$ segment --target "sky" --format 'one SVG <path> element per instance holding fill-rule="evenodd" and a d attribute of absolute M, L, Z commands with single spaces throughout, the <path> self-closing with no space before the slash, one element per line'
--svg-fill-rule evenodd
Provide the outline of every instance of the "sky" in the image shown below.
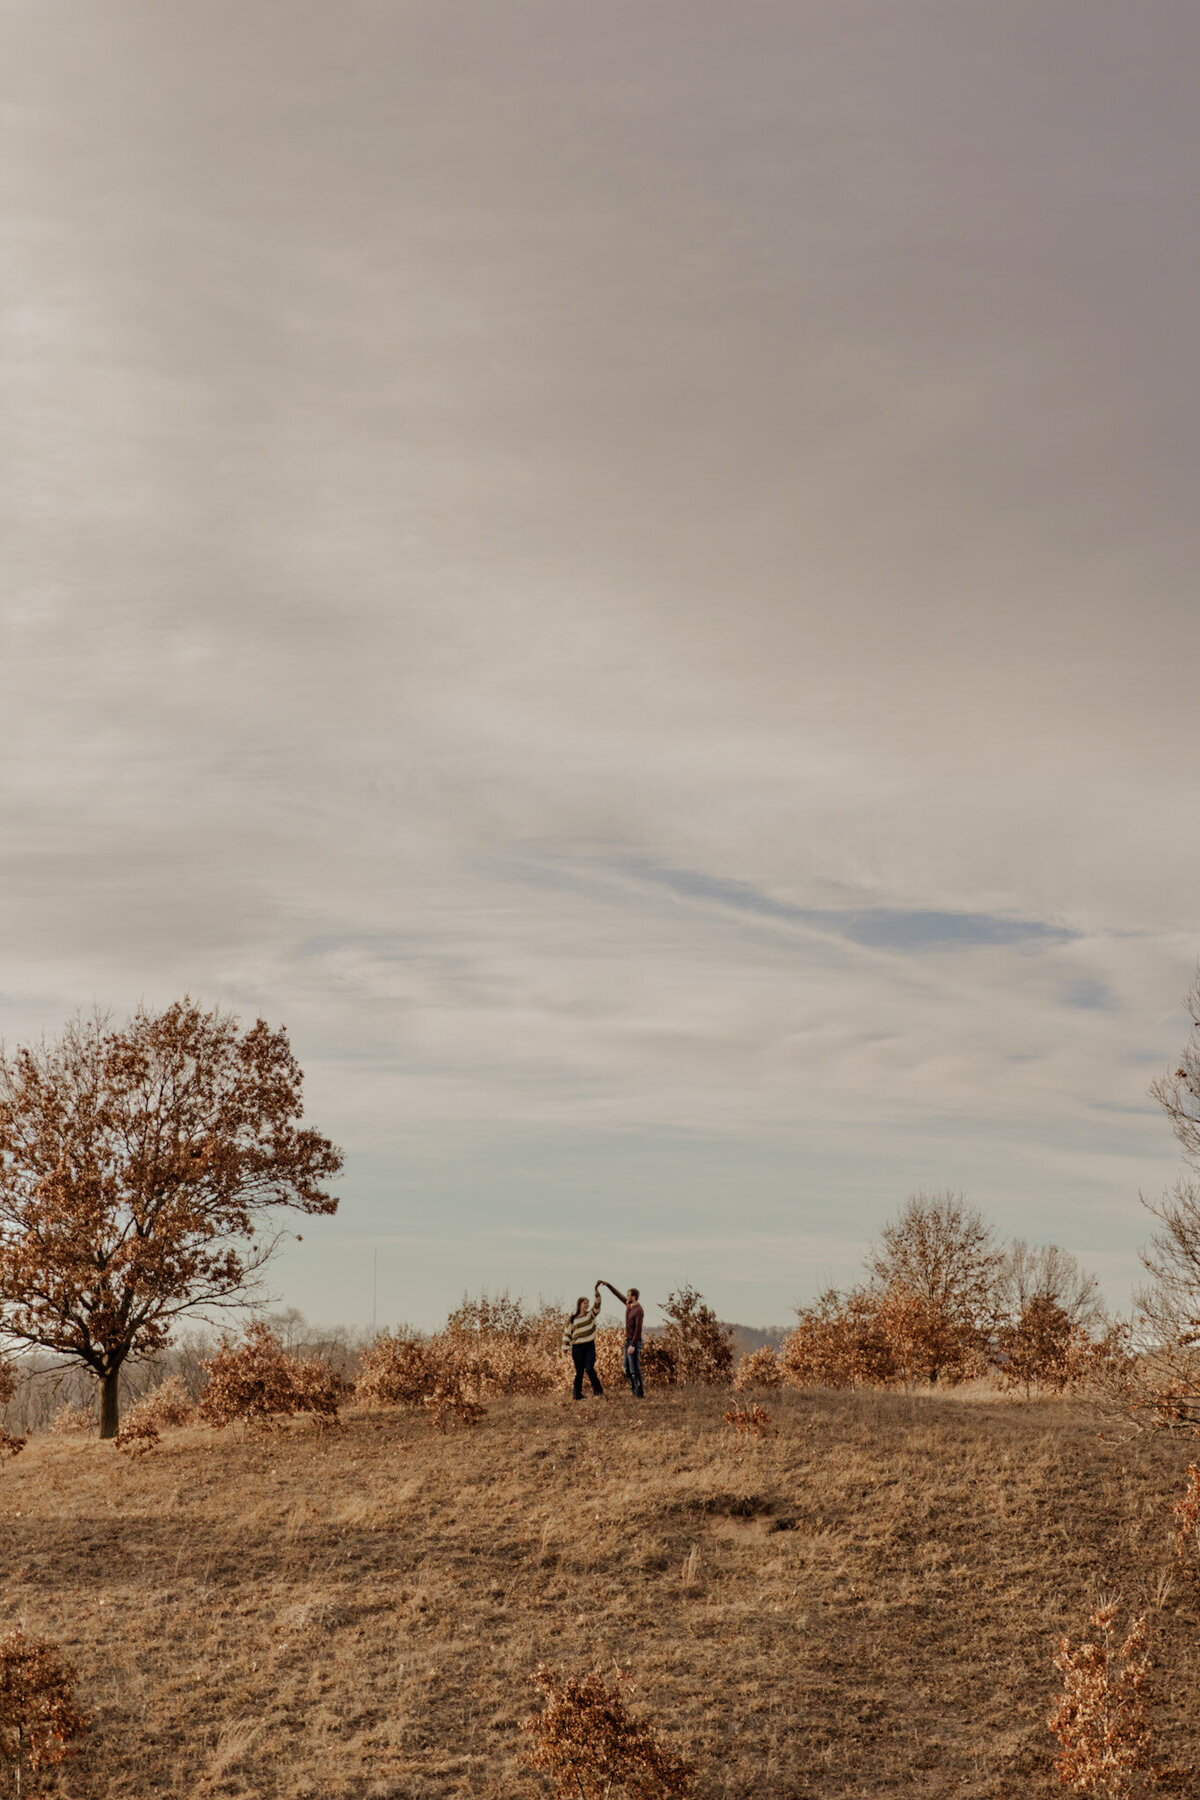
<path fill-rule="evenodd" d="M 1125 1305 L 1148 1227 L 1140 1204 L 1179 1172 L 1168 1124 L 1146 1090 L 1182 1047 L 1200 943 L 1200 833 L 1196 833 L 1200 243 L 1200 14 L 1191 0 L 409 0 L 0 0 L 4 284 L 0 350 L 0 1033 L 10 1046 L 58 1030 L 79 1008 L 158 1006 L 184 994 L 289 1028 L 312 1121 L 346 1150 L 339 1216 L 311 1222 L 274 1268 L 275 1292 L 318 1322 L 431 1324 L 481 1284 L 569 1299 L 601 1275 L 658 1299 L 689 1280 L 729 1319 L 777 1324 L 826 1284 L 854 1280 L 866 1246 L 911 1191 L 962 1190 L 999 1231 L 1072 1248 Z"/>

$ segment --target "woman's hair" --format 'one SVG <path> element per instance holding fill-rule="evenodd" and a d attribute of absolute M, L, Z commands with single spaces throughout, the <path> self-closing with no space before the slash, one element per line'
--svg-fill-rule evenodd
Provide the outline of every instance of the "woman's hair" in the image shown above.
<path fill-rule="evenodd" d="M 580 1312 L 586 1310 L 589 1304 L 586 1296 L 580 1296 L 576 1303 L 575 1312 L 575 1316 L 578 1316 Z"/>

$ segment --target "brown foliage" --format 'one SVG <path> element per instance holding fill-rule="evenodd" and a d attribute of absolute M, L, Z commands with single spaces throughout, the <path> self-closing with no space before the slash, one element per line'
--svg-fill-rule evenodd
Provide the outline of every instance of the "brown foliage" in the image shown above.
<path fill-rule="evenodd" d="M 778 1434 L 770 1414 L 755 1401 L 748 1409 L 737 1407 L 727 1410 L 723 1415 L 723 1422 L 733 1427 L 741 1439 L 748 1438 L 760 1439 Z"/>
<path fill-rule="evenodd" d="M 979 1338 L 971 1325 L 940 1310 L 931 1300 L 896 1282 L 884 1289 L 857 1288 L 843 1295 L 829 1289 L 812 1307 L 798 1310 L 798 1325 L 783 1345 L 781 1361 L 785 1377 L 796 1385 L 837 1387 L 910 1385 L 918 1376 L 952 1385 L 983 1368 Z"/>
<path fill-rule="evenodd" d="M 165 1346 L 175 1316 L 196 1304 L 220 1305 L 241 1294 L 274 1249 L 275 1240 L 262 1234 L 263 1215 L 278 1205 L 309 1213 L 331 1213 L 338 1203 L 321 1185 L 341 1169 L 341 1154 L 321 1134 L 300 1125 L 302 1076 L 283 1030 L 272 1032 L 262 1020 L 242 1034 L 234 1018 L 184 1000 L 155 1015 L 141 1007 L 121 1031 L 101 1017 L 73 1022 L 57 1041 L 0 1055 L 0 1330 L 16 1341 L 77 1359 L 93 1371 L 101 1382 L 101 1436 L 116 1435 L 118 1373 L 127 1359 Z"/>
<path fill-rule="evenodd" d="M 149 1418 L 126 1418 L 114 1441 L 118 1452 L 134 1457 L 148 1453 L 158 1446 L 161 1436 L 157 1425 Z"/>
<path fill-rule="evenodd" d="M 676 1381 L 686 1384 L 718 1385 L 730 1379 L 733 1363 L 732 1335 L 729 1327 L 722 1324 L 697 1291 L 687 1284 L 670 1294 L 660 1309 L 669 1321 L 660 1341 L 671 1361 Z"/>
<path fill-rule="evenodd" d="M 779 1388 L 784 1382 L 784 1367 L 773 1344 L 765 1344 L 743 1356 L 740 1360 L 735 1371 L 733 1385 L 737 1391 L 769 1390 Z"/>
<path fill-rule="evenodd" d="M 354 1395 L 360 1402 L 384 1406 L 420 1406 L 433 1390 L 437 1380 L 438 1357 L 431 1341 L 419 1337 L 384 1332 L 361 1354 Z"/>
<path fill-rule="evenodd" d="M 16 1391 L 16 1377 L 7 1362 L 0 1360 L 0 1414 Z M 15 1457 L 25 1446 L 26 1438 L 9 1434 L 0 1424 L 0 1459 L 6 1456 Z"/>
<path fill-rule="evenodd" d="M 1090 1345 L 1087 1334 L 1072 1321 L 1066 1309 L 1048 1296 L 1036 1295 L 1026 1303 L 1017 1320 L 998 1329 L 996 1343 L 1003 1359 L 1000 1369 L 1001 1385 L 1006 1388 L 1022 1387 L 1028 1397 L 1034 1388 L 1062 1392 L 1081 1373 Z"/>
<path fill-rule="evenodd" d="M 436 1428 L 445 1434 L 453 1422 L 469 1428 L 479 1424 L 486 1414 L 486 1408 L 467 1393 L 459 1376 L 451 1373 L 437 1380 L 431 1393 L 425 1396 L 425 1404 Z"/>
<path fill-rule="evenodd" d="M 1190 1547 L 1194 1554 L 1200 1550 L 1200 1464 L 1190 1463 L 1185 1472 L 1187 1485 L 1184 1494 L 1171 1502 L 1171 1511 L 1177 1521 L 1176 1554 L 1183 1557 Z"/>
<path fill-rule="evenodd" d="M 620 1672 L 610 1683 L 598 1669 L 576 1678 L 540 1664 L 531 1679 L 545 1696 L 542 1710 L 521 1722 L 532 1739 L 523 1756 L 528 1766 L 548 1774 L 557 1800 L 608 1800 L 608 1796 L 624 1795 L 629 1800 L 684 1800 L 693 1792 L 693 1766 L 664 1746 L 655 1725 L 630 1713 L 622 1690 L 629 1678 Z"/>
<path fill-rule="evenodd" d="M 181 1427 L 191 1423 L 196 1416 L 196 1407 L 181 1376 L 176 1373 L 141 1396 L 127 1412 L 126 1425 L 150 1423 L 159 1429 Z"/>
<path fill-rule="evenodd" d="M 59 1408 L 51 1423 L 50 1429 L 56 1435 L 81 1435 L 94 1432 L 97 1423 L 94 1411 L 87 1407 L 68 1402 Z"/>
<path fill-rule="evenodd" d="M 281 1418 L 309 1412 L 324 1422 L 335 1422 L 346 1393 L 346 1383 L 326 1364 L 316 1359 L 304 1359 L 288 1353 L 273 1330 L 259 1322 L 250 1327 L 242 1344 L 226 1343 L 213 1358 L 200 1363 L 208 1378 L 197 1412 L 205 1423 L 219 1427 L 230 1423 L 267 1424 Z"/>
<path fill-rule="evenodd" d="M 36 1775 L 44 1766 L 59 1764 L 77 1752 L 71 1741 L 87 1733 L 90 1721 L 74 1704 L 75 1673 L 54 1643 L 15 1630 L 0 1639 L 0 1756 L 12 1778 L 12 1790 L 20 1797 L 26 1767 Z"/>
<path fill-rule="evenodd" d="M 1076 1642 L 1063 1636 L 1053 1664 L 1063 1677 L 1063 1691 L 1047 1724 L 1061 1745 L 1054 1765 L 1061 1783 L 1077 1792 L 1103 1795 L 1119 1800 L 1141 1793 L 1153 1773 L 1151 1724 L 1144 1692 L 1149 1673 L 1146 1618 L 1138 1618 L 1118 1645 L 1114 1630 L 1118 1609 L 1115 1601 L 1099 1604 L 1089 1620 L 1088 1636 Z"/>
<path fill-rule="evenodd" d="M 913 1194 L 881 1234 L 880 1244 L 866 1258 L 873 1286 L 882 1291 L 895 1290 L 909 1295 L 922 1305 L 929 1320 L 975 1332 L 985 1330 L 991 1321 L 995 1288 L 1004 1263 L 1004 1254 L 995 1247 L 991 1228 L 977 1210 L 967 1206 L 962 1195 L 949 1192 L 931 1195 Z"/>
<path fill-rule="evenodd" d="M 130 1456 L 142 1455 L 156 1448 L 161 1440 L 161 1429 L 186 1425 L 196 1417 L 196 1410 L 181 1376 L 173 1375 L 154 1389 L 142 1396 L 128 1411 L 115 1441 L 117 1449 Z"/>

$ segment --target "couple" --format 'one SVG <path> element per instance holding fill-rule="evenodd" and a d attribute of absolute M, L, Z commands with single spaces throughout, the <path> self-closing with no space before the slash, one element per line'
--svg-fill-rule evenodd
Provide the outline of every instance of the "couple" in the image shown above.
<path fill-rule="evenodd" d="M 639 1290 L 632 1286 L 625 1295 L 609 1282 L 601 1280 L 595 1284 L 594 1299 L 590 1306 L 585 1296 L 581 1296 L 564 1332 L 563 1347 L 571 1351 L 575 1369 L 573 1395 L 575 1401 L 583 1398 L 583 1381 L 586 1374 L 594 1394 L 602 1396 L 603 1390 L 596 1372 L 596 1326 L 602 1303 L 600 1293 L 601 1286 L 606 1287 L 626 1308 L 625 1324 L 624 1371 L 635 1397 L 644 1397 L 640 1358 L 643 1331 L 644 1311 L 639 1300 Z"/>

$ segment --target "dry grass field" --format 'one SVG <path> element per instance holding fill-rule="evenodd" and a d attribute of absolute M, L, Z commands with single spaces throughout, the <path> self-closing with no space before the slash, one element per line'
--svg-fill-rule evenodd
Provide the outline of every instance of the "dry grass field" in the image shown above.
<path fill-rule="evenodd" d="M 196 1428 L 166 1434 L 158 1452 L 133 1462 L 94 1440 L 40 1436 L 0 1474 L 1 1623 L 59 1639 L 76 1665 L 95 1728 L 82 1758 L 49 1777 L 47 1790 L 83 1800 L 160 1796 L 365 1797 L 532 1796 L 546 1791 L 518 1760 L 534 1664 L 629 1666 L 647 1706 L 698 1764 L 704 1800 L 841 1800 L 886 1794 L 1012 1800 L 1056 1792 L 1044 1719 L 1057 1685 L 1051 1664 L 1058 1632 L 1081 1627 L 1096 1592 L 1115 1589 L 1152 1620 L 1163 1747 L 1176 1764 L 1200 1763 L 1200 1583 L 1175 1563 L 1167 1503 L 1181 1489 L 1184 1446 L 1100 1442 L 1094 1422 L 1062 1403 L 793 1392 L 770 1401 L 780 1434 L 738 1452 L 720 1391 L 572 1404 L 561 1397 L 494 1401 L 481 1427 L 443 1437 L 410 1414 L 352 1414 L 338 1432 L 303 1426 L 245 1440 Z"/>

